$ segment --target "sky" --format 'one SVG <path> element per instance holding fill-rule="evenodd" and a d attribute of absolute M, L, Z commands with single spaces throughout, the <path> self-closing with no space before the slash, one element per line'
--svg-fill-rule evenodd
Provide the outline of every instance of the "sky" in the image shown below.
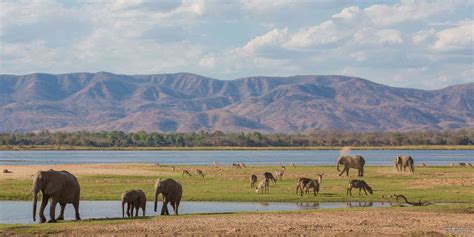
<path fill-rule="evenodd" d="M 224 80 L 253 76 L 323 75 L 334 74 L 360 77 L 391 86 L 436 89 L 451 85 L 474 82 L 474 1 L 364 1 L 328 0 L 312 1 L 268 0 L 152 1 L 135 0 L 99 1 L 10 1 L 0 0 L 0 74 L 27 74 L 36 72 L 59 73 L 105 71 L 122 74 L 148 74 L 189 72 Z"/>

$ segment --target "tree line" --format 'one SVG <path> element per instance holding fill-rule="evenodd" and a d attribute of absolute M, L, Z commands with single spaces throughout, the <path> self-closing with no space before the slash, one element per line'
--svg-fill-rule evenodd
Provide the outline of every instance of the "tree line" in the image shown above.
<path fill-rule="evenodd" d="M 0 145 L 9 146 L 34 145 L 79 146 L 104 147 L 189 147 L 212 146 L 259 147 L 271 146 L 276 147 L 311 146 L 393 146 L 416 145 L 474 145 L 474 128 L 455 130 L 433 131 L 391 132 L 357 132 L 335 131 L 315 131 L 310 133 L 292 134 L 264 134 L 257 132 L 225 133 L 218 131 L 210 132 L 202 131 L 190 133 L 162 133 L 152 132 L 148 133 L 143 131 L 137 132 L 109 131 L 94 132 L 88 131 L 60 132 L 50 132 L 46 130 L 35 133 L 0 133 Z"/>

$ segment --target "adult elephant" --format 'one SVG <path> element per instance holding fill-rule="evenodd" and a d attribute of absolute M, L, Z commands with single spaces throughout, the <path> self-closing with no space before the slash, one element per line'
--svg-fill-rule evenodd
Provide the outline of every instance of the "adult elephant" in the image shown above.
<path fill-rule="evenodd" d="M 54 222 L 64 219 L 64 212 L 66 204 L 73 204 L 75 211 L 75 219 L 80 220 L 79 208 L 80 194 L 80 186 L 76 177 L 67 171 L 56 171 L 51 169 L 46 171 L 38 171 L 34 180 L 32 189 L 33 195 L 33 220 L 36 221 L 37 196 L 40 191 L 42 192 L 42 200 L 39 212 L 40 220 L 41 224 L 47 221 L 44 215 L 44 211 L 49 199 L 51 199 L 50 208 L 50 220 L 47 222 Z M 56 220 L 55 215 L 55 209 L 58 202 L 61 207 L 60 214 Z"/>
<path fill-rule="evenodd" d="M 365 161 L 363 157 L 359 155 L 354 155 L 356 156 L 340 156 L 337 161 L 337 171 L 341 171 L 340 170 L 339 166 L 343 164 L 344 168 L 339 175 L 340 176 L 345 172 L 346 172 L 346 176 L 349 176 L 349 169 L 352 168 L 358 169 L 358 176 L 362 177 L 364 173 L 364 169 Z"/>
<path fill-rule="evenodd" d="M 396 168 L 399 171 L 406 171 L 406 167 L 409 167 L 409 171 L 412 173 L 414 173 L 414 159 L 410 156 L 402 155 L 404 156 L 397 156 L 394 161 Z"/>
<path fill-rule="evenodd" d="M 154 211 L 157 212 L 157 203 L 158 195 L 162 193 L 162 197 L 163 207 L 162 205 L 161 215 L 169 215 L 167 206 L 169 202 L 170 203 L 176 215 L 178 215 L 178 210 L 182 195 L 182 186 L 176 181 L 172 179 L 166 179 L 162 180 L 158 178 L 155 185 L 154 204 Z"/>

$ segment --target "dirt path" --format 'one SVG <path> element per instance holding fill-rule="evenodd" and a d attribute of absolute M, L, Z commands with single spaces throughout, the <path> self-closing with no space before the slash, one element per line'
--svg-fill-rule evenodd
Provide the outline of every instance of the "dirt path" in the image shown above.
<path fill-rule="evenodd" d="M 438 236 L 447 234 L 469 236 L 474 235 L 474 214 L 422 212 L 394 209 L 375 209 L 371 210 L 322 212 L 318 211 L 303 213 L 279 213 L 219 215 L 181 216 L 162 217 L 149 220 L 140 220 L 124 223 L 101 225 L 78 225 L 62 234 L 83 235 L 149 235 L 153 236 L 172 235 L 203 235 L 207 236 L 212 235 L 292 235 L 357 236 L 391 236 L 395 235 L 418 236 L 423 234 L 433 236 Z"/>

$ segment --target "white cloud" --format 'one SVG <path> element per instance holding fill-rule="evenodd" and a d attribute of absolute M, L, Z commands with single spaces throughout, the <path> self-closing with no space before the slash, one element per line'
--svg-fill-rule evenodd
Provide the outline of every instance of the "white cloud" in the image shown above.
<path fill-rule="evenodd" d="M 395 44 L 399 44 L 403 42 L 403 40 L 401 36 L 401 32 L 399 30 L 389 29 L 382 29 L 384 30 L 379 30 L 376 34 L 376 35 L 378 38 L 378 43 L 383 44 L 390 44 L 388 45 Z"/>
<path fill-rule="evenodd" d="M 259 1 L 208 1 L 204 0 L 160 1 L 135 0 L 129 1 L 104 1 L 66 2 L 44 0 L 40 1 L 0 1 L 0 73 L 22 74 L 32 72 L 110 71 L 120 73 L 154 73 L 184 71 L 194 72 L 218 78 L 232 78 L 254 75 L 328 74 L 346 73 L 386 83 L 396 78 L 399 85 L 430 87 L 432 82 L 447 85 L 472 79 L 473 37 L 472 1 L 405 1 L 372 5 L 368 2 L 361 4 L 328 0 L 316 1 L 267 0 Z"/>
<path fill-rule="evenodd" d="M 459 23 L 459 26 L 451 28 L 445 29 L 435 34 L 437 39 L 434 45 L 434 49 L 439 50 L 447 50 L 466 49 L 473 50 L 474 46 L 474 21 L 464 21 Z"/>
<path fill-rule="evenodd" d="M 432 38 L 435 34 L 435 30 L 432 28 L 428 30 L 421 30 L 415 33 L 412 38 L 413 43 L 418 44 L 423 43 L 427 41 Z"/>
<path fill-rule="evenodd" d="M 285 29 L 274 29 L 268 32 L 249 41 L 246 45 L 242 47 L 242 50 L 246 53 L 251 54 L 255 53 L 260 49 L 266 47 L 273 46 L 277 46 L 281 44 L 287 40 L 288 28 L 283 28 Z"/>

